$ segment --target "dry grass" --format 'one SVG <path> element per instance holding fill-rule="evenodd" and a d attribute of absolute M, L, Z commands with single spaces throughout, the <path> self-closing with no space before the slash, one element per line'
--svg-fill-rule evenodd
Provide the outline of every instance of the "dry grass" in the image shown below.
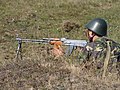
<path fill-rule="evenodd" d="M 79 38 L 85 39 L 83 32 L 84 26 L 88 21 L 94 18 L 98 17 L 105 18 L 109 23 L 109 37 L 114 39 L 116 41 L 120 42 L 119 28 L 120 20 L 120 11 L 119 13 L 120 4 L 119 0 L 62 0 L 8 0 L 0 0 L 0 53 L 1 51 L 0 58 L 0 90 L 89 90 L 87 89 L 94 90 L 120 90 L 120 77 L 116 72 L 112 73 L 108 73 L 106 78 L 102 79 L 101 76 L 102 71 L 96 68 L 94 63 L 92 66 L 83 67 L 86 65 L 80 62 L 77 58 L 77 51 L 73 53 L 71 57 L 66 57 L 64 56 L 56 59 L 51 55 L 49 51 L 52 47 L 51 45 L 24 43 L 23 48 L 22 56 L 23 54 L 23 60 L 15 60 L 17 44 L 15 40 L 17 34 L 23 38 L 30 38 L 39 39 L 47 37 L 65 37 L 75 39 L 81 39 Z M 81 28 L 75 28 L 68 33 L 64 32 L 63 27 L 63 21 L 70 21 L 78 24 Z"/>
<path fill-rule="evenodd" d="M 2 90 L 10 89 L 15 90 L 27 90 L 31 89 L 40 90 L 48 89 L 52 90 L 56 89 L 61 90 L 61 89 L 66 90 L 86 90 L 90 89 L 97 90 L 95 89 L 102 90 L 112 90 L 114 89 L 119 90 L 120 86 L 119 80 L 116 75 L 114 73 L 107 76 L 107 77 L 103 79 L 102 80 L 100 76 L 95 73 L 96 71 L 95 69 L 91 69 L 83 68 L 82 65 L 76 64 L 68 64 L 68 62 L 66 62 L 66 58 L 64 57 L 58 59 L 54 59 L 51 55 L 51 57 L 37 60 L 29 59 L 25 58 L 25 59 L 17 61 L 18 62 L 11 60 L 13 61 L 6 62 L 3 67 L 2 65 L 0 68 L 0 86 Z"/>

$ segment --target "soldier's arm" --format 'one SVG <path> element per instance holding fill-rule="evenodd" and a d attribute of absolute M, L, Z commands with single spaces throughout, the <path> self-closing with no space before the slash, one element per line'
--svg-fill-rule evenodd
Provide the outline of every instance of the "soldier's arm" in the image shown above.
<path fill-rule="evenodd" d="M 85 48 L 79 53 L 79 59 L 83 61 L 86 60 L 96 59 L 100 59 L 104 57 L 105 45 L 102 43 L 98 41 L 96 42 L 92 42 L 87 44 Z"/>

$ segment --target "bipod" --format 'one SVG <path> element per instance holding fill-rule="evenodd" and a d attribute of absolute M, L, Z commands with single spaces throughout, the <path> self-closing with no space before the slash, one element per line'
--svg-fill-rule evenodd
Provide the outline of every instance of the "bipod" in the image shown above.
<path fill-rule="evenodd" d="M 22 61 L 22 41 L 20 41 L 22 40 L 18 41 L 18 46 L 16 52 L 16 59 L 19 59 L 19 57 Z"/>

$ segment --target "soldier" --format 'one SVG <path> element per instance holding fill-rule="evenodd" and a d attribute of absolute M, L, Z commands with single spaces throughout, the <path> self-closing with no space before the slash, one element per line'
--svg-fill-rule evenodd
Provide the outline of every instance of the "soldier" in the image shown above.
<path fill-rule="evenodd" d="M 107 37 L 107 24 L 105 20 L 100 18 L 98 18 L 91 20 L 87 25 L 86 23 L 85 29 L 86 27 L 85 33 L 89 41 L 89 42 L 86 46 L 80 53 L 79 58 L 80 60 L 85 62 L 89 61 L 93 61 L 97 62 L 97 68 L 102 68 L 104 65 L 104 69 L 105 68 L 110 65 L 114 66 L 113 65 L 113 62 L 118 64 L 120 61 L 120 45 L 112 40 L 107 38 L 106 35 Z"/>

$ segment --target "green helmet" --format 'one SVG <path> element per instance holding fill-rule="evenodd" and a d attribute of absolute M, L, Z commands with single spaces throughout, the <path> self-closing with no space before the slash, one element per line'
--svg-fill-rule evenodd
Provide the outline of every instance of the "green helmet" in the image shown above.
<path fill-rule="evenodd" d="M 107 24 L 105 20 L 100 18 L 96 18 L 96 19 L 91 20 L 85 27 L 98 35 L 103 36 L 107 36 Z"/>

